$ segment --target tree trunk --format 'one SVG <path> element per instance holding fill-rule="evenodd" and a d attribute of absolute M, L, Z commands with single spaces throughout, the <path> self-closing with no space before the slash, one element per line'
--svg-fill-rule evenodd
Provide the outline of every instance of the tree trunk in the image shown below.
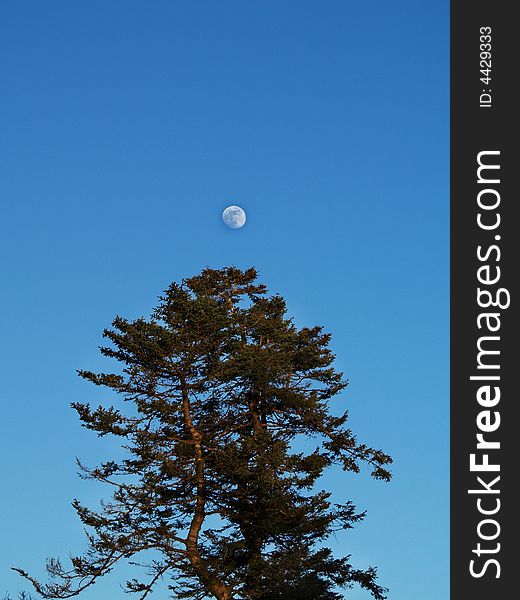
<path fill-rule="evenodd" d="M 198 544 L 199 535 L 206 516 L 205 509 L 206 500 L 205 495 L 205 468 L 201 434 L 195 426 L 191 417 L 189 393 L 185 384 L 183 384 L 183 412 L 186 425 L 194 444 L 197 498 L 194 512 L 186 541 L 187 557 L 198 574 L 200 580 L 209 592 L 218 600 L 231 600 L 231 588 L 220 581 L 207 567 L 200 555 Z"/>

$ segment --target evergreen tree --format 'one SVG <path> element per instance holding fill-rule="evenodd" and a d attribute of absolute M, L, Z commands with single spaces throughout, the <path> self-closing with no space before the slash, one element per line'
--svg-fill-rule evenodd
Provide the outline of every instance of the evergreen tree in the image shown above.
<path fill-rule="evenodd" d="M 154 558 L 148 566 L 147 579 L 131 579 L 125 588 L 144 600 L 162 578 L 167 578 L 173 598 L 201 600 L 336 600 L 344 597 L 334 590 L 360 584 L 377 600 L 385 598 L 385 590 L 376 583 L 376 570 L 354 570 L 347 557 L 335 558 L 324 543 L 332 532 L 350 528 L 363 517 L 350 501 L 334 505 L 330 492 L 318 489 L 318 480 L 326 468 L 339 464 L 345 471 L 358 472 L 365 462 L 376 479 L 389 480 L 389 455 L 359 443 L 347 425 L 347 413 L 334 417 L 328 409 L 329 400 L 348 385 L 332 365 L 334 356 L 329 348 L 330 336 L 319 327 L 299 328 L 287 317 L 284 298 L 267 294 L 254 269 L 225 268 L 220 270 L 206 269 L 199 275 L 171 285 L 150 318 L 130 321 L 118 316 L 103 334 L 109 342 L 100 352 L 120 363 L 116 373 L 78 372 L 85 379 L 114 391 L 121 398 L 110 407 L 72 403 L 83 425 L 101 435 L 119 436 L 128 453 L 124 460 L 105 462 L 96 467 L 80 466 L 84 476 L 112 486 L 112 500 L 94 511 L 74 499 L 73 505 L 88 532 L 88 547 L 84 555 L 72 557 L 68 569 L 57 559 L 48 560 L 49 583 L 41 583 L 21 569 L 17 569 L 43 598 L 71 598 L 92 585 L 119 562 L 150 550 Z M 311 437 L 315 443 L 314 451 L 295 451 L 296 440 Z"/>

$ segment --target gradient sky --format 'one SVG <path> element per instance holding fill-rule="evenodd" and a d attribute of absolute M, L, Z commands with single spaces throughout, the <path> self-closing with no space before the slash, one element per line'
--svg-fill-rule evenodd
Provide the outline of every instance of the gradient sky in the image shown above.
<path fill-rule="evenodd" d="M 76 497 L 92 505 L 109 491 L 76 477 L 75 455 L 90 464 L 110 457 L 115 444 L 81 428 L 69 402 L 111 399 L 76 376 L 75 369 L 109 368 L 97 353 L 102 330 L 117 313 L 131 318 L 148 314 L 170 281 L 198 273 L 202 267 L 255 266 L 271 290 L 283 294 L 298 325 L 322 324 L 332 333 L 338 366 L 352 382 L 336 405 L 350 408 L 351 426 L 361 440 L 393 454 L 395 478 L 389 485 L 369 478 L 331 473 L 323 483 L 369 511 L 363 524 L 331 541 L 339 553 L 351 553 L 355 567 L 379 566 L 380 583 L 390 588 L 390 600 L 437 600 L 448 597 L 448 182 L 448 2 L 334 0 L 180 1 L 90 0 L 86 2 L 21 0 L 0 3 L 1 107 L 0 181 L 2 278 L 1 311 L 1 506 L 0 593 L 21 589 L 21 580 L 8 567 L 20 564 L 39 575 L 46 556 L 81 552 L 83 532 L 69 501 Z M 117 600 L 129 597 L 118 588 L 126 569 L 81 596 L 86 600 Z M 248 212 L 247 226 L 234 232 L 223 225 L 220 214 L 228 204 L 239 204 Z M 369 600 L 369 594 L 357 589 L 345 596 L 351 600 Z"/>

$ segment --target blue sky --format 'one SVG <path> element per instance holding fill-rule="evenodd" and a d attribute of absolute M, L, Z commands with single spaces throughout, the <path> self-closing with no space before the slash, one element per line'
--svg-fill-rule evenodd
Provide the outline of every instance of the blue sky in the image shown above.
<path fill-rule="evenodd" d="M 81 552 L 84 534 L 69 502 L 75 497 L 92 504 L 109 491 L 76 478 L 75 455 L 90 463 L 110 457 L 116 446 L 81 428 L 69 402 L 110 400 L 76 376 L 75 369 L 98 369 L 103 363 L 97 352 L 102 330 L 117 313 L 130 318 L 148 314 L 166 285 L 208 266 L 256 266 L 270 290 L 283 294 L 298 325 L 321 323 L 332 332 L 338 366 L 352 382 L 337 405 L 350 408 L 351 426 L 361 440 L 393 454 L 395 478 L 387 485 L 365 475 L 355 477 L 331 474 L 324 483 L 369 511 L 365 522 L 332 542 L 339 553 L 351 553 L 354 566 L 376 565 L 391 600 L 435 600 L 448 597 L 448 363 L 448 229 L 449 175 L 448 2 L 332 0 L 184 1 L 93 0 L 82 2 L 25 0 L 0 4 L 0 51 L 3 56 L 0 167 L 2 283 L 0 326 L 2 332 L 0 387 L 2 405 L 0 593 L 19 590 L 21 581 L 8 567 L 19 564 L 40 574 L 46 556 Z M 82 596 L 87 600 L 127 599 L 119 587 L 125 569 Z M 219 214 L 228 204 L 239 204 L 248 212 L 247 226 L 234 232 L 223 225 Z M 369 594 L 356 589 L 345 596 L 351 600 L 368 600 Z"/>

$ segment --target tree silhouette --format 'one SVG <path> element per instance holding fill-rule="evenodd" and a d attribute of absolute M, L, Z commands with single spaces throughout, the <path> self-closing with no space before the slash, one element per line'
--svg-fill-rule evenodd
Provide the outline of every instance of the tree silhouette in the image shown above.
<path fill-rule="evenodd" d="M 92 585 L 123 559 L 134 559 L 149 550 L 154 557 L 147 566 L 147 578 L 126 581 L 126 589 L 144 600 L 160 580 L 167 578 L 173 599 L 334 600 L 344 597 L 334 590 L 360 584 L 377 600 L 385 598 L 385 590 L 376 583 L 376 569 L 354 570 L 347 557 L 335 558 L 324 543 L 333 531 L 348 529 L 364 517 L 350 501 L 334 505 L 330 492 L 318 489 L 318 480 L 326 468 L 339 464 L 345 471 L 358 472 L 365 462 L 376 479 L 389 480 L 389 455 L 359 443 L 347 425 L 347 413 L 335 417 L 329 412 L 328 401 L 348 385 L 332 366 L 334 356 L 328 347 L 331 336 L 318 327 L 298 328 L 286 314 L 286 302 L 279 295 L 270 296 L 253 269 L 242 271 L 234 267 L 217 270 L 208 269 L 167 289 L 150 319 L 127 320 L 118 316 L 104 333 L 109 343 L 100 353 L 119 362 L 117 373 L 78 372 L 83 378 L 120 395 L 113 407 L 93 407 L 86 403 L 72 403 L 84 426 L 99 434 L 120 437 L 127 451 L 125 460 L 105 462 L 94 468 L 80 464 L 83 477 L 103 482 L 114 489 L 111 501 L 94 510 L 74 499 L 73 506 L 87 530 L 88 548 L 83 555 L 73 557 L 67 569 L 57 558 L 48 560 L 49 583 L 41 583 L 21 569 L 16 569 L 43 598 L 71 598 Z M 316 445 L 313 451 L 296 451 L 296 441 L 311 438 Z"/>

